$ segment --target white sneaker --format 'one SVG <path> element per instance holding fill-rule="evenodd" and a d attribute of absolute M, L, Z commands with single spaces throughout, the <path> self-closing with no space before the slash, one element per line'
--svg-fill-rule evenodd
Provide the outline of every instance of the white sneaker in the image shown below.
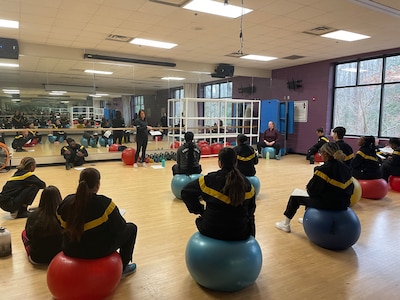
<path fill-rule="evenodd" d="M 298 218 L 298 222 L 301 224 L 303 224 L 303 218 Z"/>
<path fill-rule="evenodd" d="M 279 221 L 281 222 L 276 222 L 275 225 L 276 228 L 288 233 L 292 232 L 291 231 L 290 226 L 290 224 L 285 225 L 284 221 Z"/>
<path fill-rule="evenodd" d="M 138 168 L 138 164 L 136 163 L 134 163 L 133 167 L 136 168 Z"/>
<path fill-rule="evenodd" d="M 143 167 L 147 168 L 147 166 L 146 162 L 143 162 L 142 165 Z"/>

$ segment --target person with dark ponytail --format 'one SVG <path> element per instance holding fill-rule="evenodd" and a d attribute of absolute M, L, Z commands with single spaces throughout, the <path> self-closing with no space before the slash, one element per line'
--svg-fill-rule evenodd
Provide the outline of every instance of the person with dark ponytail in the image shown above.
<path fill-rule="evenodd" d="M 380 168 L 380 164 L 376 153 L 375 138 L 372 136 L 363 136 L 359 138 L 358 144 L 360 147 L 351 163 L 352 171 L 352 176 L 358 179 L 377 179 L 382 178 L 382 174 Z"/>
<path fill-rule="evenodd" d="M 200 148 L 193 142 L 194 136 L 193 132 L 187 131 L 184 136 L 185 143 L 179 147 L 177 151 L 176 162 L 177 162 L 172 168 L 173 175 L 180 174 L 184 174 L 188 175 L 195 174 L 200 174 L 202 171 L 201 165 L 199 164 L 201 153 Z"/>
<path fill-rule="evenodd" d="M 36 196 L 40 189 L 44 189 L 46 187 L 46 183 L 33 174 L 36 168 L 36 162 L 34 158 L 25 156 L 17 167 L 17 170 L 11 178 L 5 184 L 0 194 L 0 208 L 6 211 L 10 212 L 11 218 L 24 218 L 28 217 L 28 212 L 27 207 L 32 204 Z"/>
<path fill-rule="evenodd" d="M 218 158 L 219 170 L 200 177 L 200 178 L 187 184 L 182 190 L 181 194 L 182 198 L 190 213 L 200 215 L 195 222 L 200 233 L 211 238 L 223 240 L 246 240 L 251 236 L 255 236 L 255 219 L 254 215 L 256 207 L 255 198 L 255 191 L 251 184 L 247 179 L 237 168 L 237 153 L 231 148 L 223 148 L 219 151 Z M 205 207 L 200 201 L 206 202 Z"/>
<path fill-rule="evenodd" d="M 62 249 L 66 256 L 85 259 L 94 259 L 108 256 L 118 249 L 122 260 L 123 268 L 123 278 L 136 270 L 136 263 L 128 264 L 131 261 L 137 234 L 137 226 L 131 222 L 127 223 L 120 213 L 118 208 L 112 200 L 105 196 L 96 194 L 100 187 L 100 174 L 98 170 L 94 168 L 87 168 L 80 172 L 79 184 L 75 194 L 68 195 L 60 205 L 57 211 L 57 217 L 63 229 L 64 229 Z"/>
<path fill-rule="evenodd" d="M 313 176 L 307 185 L 307 191 L 304 191 L 296 189 L 291 195 L 288 201 L 286 209 L 284 212 L 285 219 L 274 224 L 276 228 L 289 233 L 291 231 L 290 224 L 291 220 L 294 216 L 301 205 L 314 208 L 328 210 L 345 210 L 349 207 L 351 195 L 353 194 L 354 186 L 351 174 L 351 171 L 343 161 L 346 156 L 340 148 L 338 144 L 334 142 L 329 142 L 322 145 L 319 151 L 324 161 L 323 165 L 315 167 Z M 303 219 L 299 217 L 299 222 L 302 223 Z"/>
<path fill-rule="evenodd" d="M 239 134 L 237 137 L 237 146 L 233 148 L 237 154 L 237 158 L 238 162 L 237 167 L 245 176 L 255 176 L 256 172 L 255 165 L 259 163 L 258 156 L 253 147 L 249 145 L 247 136 L 244 134 Z"/>

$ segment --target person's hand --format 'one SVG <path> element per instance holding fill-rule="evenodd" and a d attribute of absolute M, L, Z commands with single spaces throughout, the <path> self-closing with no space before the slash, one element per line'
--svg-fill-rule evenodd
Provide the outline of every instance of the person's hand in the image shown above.
<path fill-rule="evenodd" d="M 78 151 L 77 154 L 78 157 L 82 157 L 85 155 L 80 151 Z"/>
<path fill-rule="evenodd" d="M 72 153 L 68 150 L 66 150 L 65 149 L 64 154 L 68 154 L 68 155 Z"/>

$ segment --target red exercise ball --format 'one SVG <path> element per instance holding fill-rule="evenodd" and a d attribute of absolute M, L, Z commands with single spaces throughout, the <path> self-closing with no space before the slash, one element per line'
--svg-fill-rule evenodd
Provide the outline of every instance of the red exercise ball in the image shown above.
<path fill-rule="evenodd" d="M 83 299 L 89 300 L 92 299 L 103 299 L 111 295 L 118 285 L 122 274 L 122 262 L 119 254 L 115 252 L 108 256 L 96 259 L 83 259 L 68 257 L 62 251 L 56 255 L 48 266 L 47 275 L 47 284 L 50 291 L 54 298 L 60 300 Z"/>
<path fill-rule="evenodd" d="M 400 192 L 400 176 L 393 176 L 393 175 L 389 177 L 389 184 L 392 190 L 399 192 Z"/>
<path fill-rule="evenodd" d="M 122 153 L 121 158 L 125 165 L 132 165 L 134 164 L 134 160 L 136 152 L 137 151 L 133 148 L 126 148 Z"/>
<path fill-rule="evenodd" d="M 171 143 L 170 148 L 172 149 L 176 149 L 180 147 L 181 143 L 178 141 L 174 141 L 176 142 Z"/>
<path fill-rule="evenodd" d="M 208 141 L 204 140 L 201 140 L 197 143 L 199 147 L 207 145 L 209 145 Z"/>
<path fill-rule="evenodd" d="M 382 178 L 380 179 L 372 179 L 368 180 L 358 179 L 360 186 L 361 184 L 362 192 L 362 198 L 377 200 L 381 199 L 385 197 L 388 191 L 388 186 L 387 182 L 383 179 Z"/>
<path fill-rule="evenodd" d="M 109 152 L 118 152 L 118 150 L 121 145 L 119 144 L 113 144 L 109 146 Z"/>
<path fill-rule="evenodd" d="M 212 154 L 212 150 L 211 146 L 207 145 L 202 146 L 200 147 L 201 155 L 210 155 Z"/>
<path fill-rule="evenodd" d="M 224 148 L 224 145 L 220 143 L 214 143 L 211 145 L 212 153 L 213 154 L 218 154 L 221 149 Z"/>

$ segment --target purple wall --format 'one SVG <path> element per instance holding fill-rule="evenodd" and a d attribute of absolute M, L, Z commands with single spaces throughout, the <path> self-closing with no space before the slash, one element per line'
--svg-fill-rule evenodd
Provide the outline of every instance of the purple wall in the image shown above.
<path fill-rule="evenodd" d="M 330 133 L 332 121 L 333 84 L 334 64 L 340 62 L 345 62 L 351 60 L 370 58 L 383 55 L 390 55 L 400 53 L 400 48 L 378 52 L 362 54 L 355 56 L 345 57 L 333 60 L 325 61 L 293 67 L 274 70 L 272 72 L 271 99 L 277 99 L 284 102 L 289 96 L 289 101 L 308 100 L 308 118 L 307 122 L 295 122 L 295 133 L 288 136 L 287 148 L 296 153 L 306 153 L 308 148 L 316 143 L 317 138 L 315 134 L 316 128 L 323 127 L 331 140 Z M 295 90 L 289 90 L 287 86 L 287 82 L 292 79 L 297 80 L 302 80 L 302 87 Z M 357 142 L 359 137 L 349 137 L 344 140 L 352 146 L 354 151 L 358 150 Z"/>

